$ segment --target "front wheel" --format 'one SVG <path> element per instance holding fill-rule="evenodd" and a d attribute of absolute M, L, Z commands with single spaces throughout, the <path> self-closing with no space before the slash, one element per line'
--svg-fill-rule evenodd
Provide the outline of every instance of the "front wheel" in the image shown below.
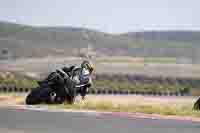
<path fill-rule="evenodd" d="M 66 102 L 69 104 L 74 104 L 75 100 L 75 96 L 73 96 L 67 95 L 66 98 Z"/>

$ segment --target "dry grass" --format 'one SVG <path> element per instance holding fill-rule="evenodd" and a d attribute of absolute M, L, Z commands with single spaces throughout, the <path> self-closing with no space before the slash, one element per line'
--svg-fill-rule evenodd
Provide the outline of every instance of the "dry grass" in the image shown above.
<path fill-rule="evenodd" d="M 20 104 L 24 104 L 24 96 L 21 96 L 14 93 L 0 93 L 0 105 L 13 105 Z"/>
<path fill-rule="evenodd" d="M 65 104 L 59 105 L 50 105 L 49 107 L 55 108 L 76 109 L 80 109 L 78 110 L 85 109 L 103 111 L 125 112 L 137 112 L 149 114 L 173 115 L 182 116 L 187 116 L 200 117 L 200 112 L 192 110 L 192 107 L 194 103 L 197 99 L 197 97 L 162 97 L 140 96 L 118 96 L 98 95 L 99 96 L 92 95 L 88 95 L 85 101 L 80 101 L 79 97 L 74 105 Z M 15 94 L 10 94 L 6 96 L 10 98 L 9 99 L 4 101 L 1 101 L 1 103 L 8 104 L 24 104 L 24 97 L 20 96 L 16 96 Z M 0 97 L 6 97 L 5 95 L 1 94 Z"/>
<path fill-rule="evenodd" d="M 131 95 L 125 96 L 127 95 L 122 96 L 118 96 L 110 95 L 112 96 L 106 95 L 97 95 L 99 96 L 93 95 L 89 95 L 86 101 L 89 101 L 94 103 L 103 102 L 109 102 L 113 104 L 114 105 L 125 105 L 123 106 L 132 105 L 150 106 L 160 106 L 167 105 L 165 106 L 178 105 L 190 105 L 192 106 L 197 99 L 197 97 L 167 97 L 161 96 L 163 97 L 147 96 L 139 96 Z"/>
<path fill-rule="evenodd" d="M 54 107 L 72 109 L 85 109 L 103 111 L 125 112 L 137 112 L 149 114 L 173 115 L 182 116 L 187 116 L 200 117 L 200 112 L 192 110 L 192 107 L 196 98 L 194 97 L 152 97 L 146 96 L 148 97 L 138 96 L 90 96 L 92 95 L 88 96 L 87 100 L 83 101 L 76 102 L 74 105 L 70 105 L 66 104 L 53 106 Z"/>

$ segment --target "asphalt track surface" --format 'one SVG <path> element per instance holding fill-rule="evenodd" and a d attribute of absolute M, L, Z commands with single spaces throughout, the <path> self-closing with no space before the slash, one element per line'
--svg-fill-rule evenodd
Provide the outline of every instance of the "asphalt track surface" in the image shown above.
<path fill-rule="evenodd" d="M 4 108 L 0 108 L 0 132 L 3 133 L 200 133 L 200 123 L 188 121 L 166 120 L 157 120 L 149 119 L 133 118 L 118 116 L 120 117 L 109 115 L 97 115 L 88 113 L 78 112 L 48 112 L 40 111 L 26 110 L 14 109 Z"/>

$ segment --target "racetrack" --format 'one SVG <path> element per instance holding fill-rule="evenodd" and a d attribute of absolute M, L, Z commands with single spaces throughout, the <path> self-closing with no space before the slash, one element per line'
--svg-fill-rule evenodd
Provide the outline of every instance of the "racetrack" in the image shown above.
<path fill-rule="evenodd" d="M 26 110 L 18 109 L 4 108 L 0 108 L 0 132 L 5 133 L 56 133 L 54 132 L 61 133 L 123 133 L 129 133 L 133 132 L 138 133 L 161 133 L 159 132 L 166 133 L 199 133 L 200 129 L 200 123 L 197 123 L 189 121 L 165 120 L 158 120 L 138 118 L 134 117 L 110 115 L 102 114 L 89 113 L 73 112 L 50 112 L 42 111 Z"/>

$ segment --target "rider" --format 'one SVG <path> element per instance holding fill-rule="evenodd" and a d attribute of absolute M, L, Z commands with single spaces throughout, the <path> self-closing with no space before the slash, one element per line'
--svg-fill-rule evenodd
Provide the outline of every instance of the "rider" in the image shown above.
<path fill-rule="evenodd" d="M 74 95 L 80 94 L 82 98 L 83 99 L 84 99 L 86 94 L 88 90 L 92 85 L 92 75 L 94 72 L 94 66 L 92 62 L 87 60 L 85 60 L 81 63 L 81 67 L 75 66 L 65 67 L 61 68 L 61 70 L 58 69 L 56 72 L 57 73 L 53 72 L 55 74 L 49 74 L 52 75 L 47 78 L 53 80 L 58 80 L 56 81 L 66 84 L 67 87 L 67 83 L 71 83 L 70 82 L 66 82 L 65 83 L 64 78 L 59 78 L 64 76 L 59 76 L 59 75 L 63 75 L 63 72 L 69 76 L 71 80 L 75 83 L 76 86 L 78 86 L 80 87 L 75 87 L 73 91 L 73 92 L 77 93 Z M 79 86 L 83 85 L 82 87 Z M 85 85 L 86 84 L 88 85 Z"/>
<path fill-rule="evenodd" d="M 63 71 L 68 74 L 75 83 L 78 86 L 86 84 L 88 85 L 82 87 L 78 87 L 78 88 L 77 92 L 81 94 L 82 99 L 84 99 L 86 94 L 88 90 L 88 88 L 90 88 L 92 84 L 92 75 L 94 72 L 94 65 L 91 61 L 85 60 L 81 63 L 81 67 L 73 66 L 72 66 L 68 68 L 66 67 L 62 68 Z"/>

